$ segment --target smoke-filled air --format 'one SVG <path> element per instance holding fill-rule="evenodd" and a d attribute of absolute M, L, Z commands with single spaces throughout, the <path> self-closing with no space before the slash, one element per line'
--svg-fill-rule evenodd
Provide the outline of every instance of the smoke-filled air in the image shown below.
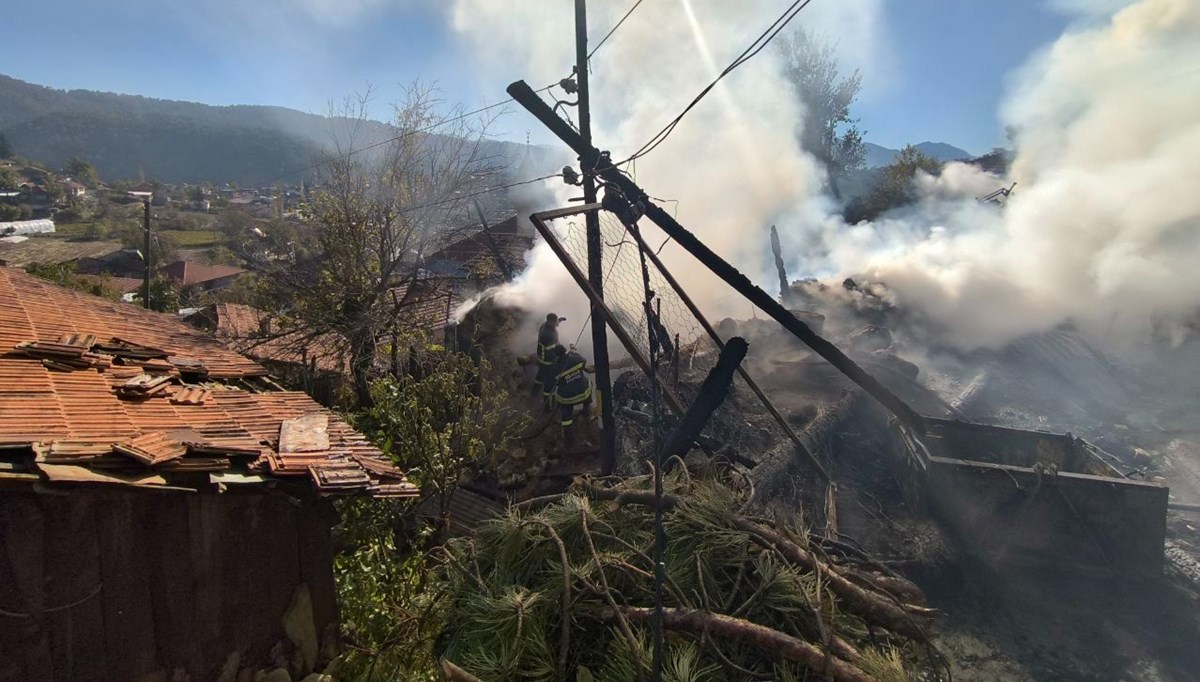
<path fill-rule="evenodd" d="M 842 221 L 818 164 L 800 150 L 795 133 L 805 116 L 782 80 L 779 53 L 769 49 L 731 76 L 679 125 L 668 141 L 629 169 L 654 196 L 678 201 L 678 218 L 709 245 L 766 287 L 769 226 L 779 224 L 792 276 L 840 280 L 848 275 L 883 284 L 891 301 L 922 322 L 923 334 L 962 348 L 997 345 L 1070 319 L 1094 337 L 1129 341 L 1190 314 L 1200 293 L 1200 135 L 1200 88 L 1189 87 L 1188 66 L 1200 63 L 1200 4 L 1191 0 L 1142 0 L 1104 15 L 1075 6 L 1076 23 L 1054 43 L 1010 77 L 1010 91 L 1001 113 L 1016 148 L 1009 179 L 951 162 L 936 177 L 917 173 L 918 204 L 855 225 Z M 766 23 L 771 3 L 694 2 L 658 3 L 654 22 L 630 22 L 592 59 L 596 141 L 619 159 L 635 150 L 676 114 Z M 570 5 L 459 0 L 453 11 L 454 25 L 491 75 L 505 81 L 523 78 L 537 88 L 563 77 L 574 57 L 560 36 L 571 31 Z M 877 43 L 878 2 L 816 4 L 799 21 L 807 31 L 837 35 L 842 60 L 870 77 L 887 78 L 872 54 L 841 47 Z M 581 321 L 584 301 L 544 245 L 531 253 L 531 266 L 505 296 L 538 311 L 555 308 Z M 712 314 L 746 316 L 750 309 L 713 281 L 690 278 L 690 291 Z M 564 205 L 572 189 L 549 181 L 546 192 L 525 194 L 529 210 Z M 1007 205 L 981 204 L 975 198 L 1016 181 Z M 591 23 L 609 26 L 619 17 L 618 7 L 596 3 Z M 667 264 L 686 268 L 687 255 L 665 249 Z"/>

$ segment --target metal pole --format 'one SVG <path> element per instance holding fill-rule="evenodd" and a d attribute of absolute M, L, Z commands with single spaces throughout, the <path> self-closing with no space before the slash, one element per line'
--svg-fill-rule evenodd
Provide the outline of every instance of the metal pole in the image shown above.
<path fill-rule="evenodd" d="M 627 199 L 644 207 L 646 216 L 717 276 L 774 319 L 884 406 L 901 421 L 920 435 L 926 432 L 924 418 L 830 342 L 816 333 L 771 296 L 708 247 L 648 197 L 644 190 L 613 165 L 596 169 L 607 183 L 620 189 Z M 601 158 L 600 150 L 583 142 L 578 133 L 556 115 L 525 81 L 517 81 L 507 88 L 508 93 L 580 156 L 585 167 L 597 164 Z"/>
<path fill-rule="evenodd" d="M 611 475 L 615 468 L 615 432 L 609 355 L 608 351 L 606 323 L 593 301 L 591 308 L 591 329 L 596 382 L 601 413 L 601 467 L 603 475 Z M 575 14 L 579 128 L 582 139 L 591 145 L 590 89 L 587 56 L 587 33 L 586 0 L 575 0 Z M 599 298 L 603 300 L 602 244 L 598 212 L 592 210 L 585 215 L 589 282 Z M 594 163 L 581 165 L 585 204 L 595 203 L 597 198 Z"/>
<path fill-rule="evenodd" d="M 149 197 L 145 197 L 143 201 L 144 208 L 143 217 L 144 241 L 144 252 L 145 270 L 142 295 L 144 308 L 151 309 L 150 296 L 152 272 L 152 267 L 150 219 L 151 201 Z"/>

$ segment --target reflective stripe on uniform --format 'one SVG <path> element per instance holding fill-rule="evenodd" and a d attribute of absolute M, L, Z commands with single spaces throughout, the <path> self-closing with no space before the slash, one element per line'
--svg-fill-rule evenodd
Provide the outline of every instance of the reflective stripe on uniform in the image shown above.
<path fill-rule="evenodd" d="M 550 365 L 554 364 L 554 361 L 550 360 L 547 355 L 550 350 L 555 346 L 551 345 L 544 345 L 538 342 L 537 362 L 542 365 Z"/>
<path fill-rule="evenodd" d="M 592 387 L 589 383 L 586 389 L 581 393 L 571 396 L 556 395 L 556 402 L 561 405 L 576 405 L 584 402 L 591 398 L 592 392 Z"/>
<path fill-rule="evenodd" d="M 565 427 L 573 425 L 574 419 L 572 418 L 573 419 L 565 420 L 561 421 L 561 426 Z"/>
<path fill-rule="evenodd" d="M 579 363 L 571 367 L 556 375 L 555 379 L 561 379 L 565 377 L 570 374 L 582 371 L 585 366 L 585 363 Z"/>

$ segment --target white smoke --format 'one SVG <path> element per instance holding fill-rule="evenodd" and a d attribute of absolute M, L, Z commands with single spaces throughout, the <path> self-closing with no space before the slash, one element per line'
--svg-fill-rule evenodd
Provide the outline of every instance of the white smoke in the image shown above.
<path fill-rule="evenodd" d="M 1070 318 L 1095 336 L 1120 342 L 1149 332 L 1152 318 L 1186 315 L 1200 306 L 1200 159 L 1200 91 L 1194 73 L 1200 62 L 1200 4 L 1194 0 L 1140 0 L 1097 22 L 1092 6 L 1086 24 L 1069 31 L 1022 69 L 1015 89 L 1003 108 L 1004 121 L 1016 131 L 1016 155 L 1010 179 L 1019 185 L 1004 210 L 976 205 L 969 198 L 1006 183 L 952 163 L 937 178 L 919 177 L 916 184 L 925 198 L 915 209 L 873 224 L 848 228 L 832 220 L 821 226 L 834 269 L 862 273 L 888 284 L 902 306 L 917 308 L 960 346 L 994 345 Z"/>
<path fill-rule="evenodd" d="M 741 267 L 757 273 L 768 244 L 765 231 L 776 218 L 818 196 L 824 179 L 811 159 L 797 150 L 794 134 L 803 114 L 782 81 L 776 56 L 770 48 L 727 79 L 681 122 L 668 141 L 628 169 L 654 196 L 678 201 L 678 219 L 720 254 Z M 682 2 L 648 2 L 605 43 L 591 61 L 594 140 L 618 160 L 632 153 L 684 108 L 707 83 L 769 25 L 779 11 L 778 3 L 762 1 L 732 3 L 721 0 L 693 0 Z M 458 0 L 453 6 L 452 23 L 477 59 L 482 77 L 501 84 L 523 78 L 535 89 L 568 75 L 575 60 L 573 3 L 557 1 Z M 534 250 L 526 274 L 502 295 L 532 311 L 565 314 L 570 337 L 587 316 L 586 303 L 552 253 L 543 245 Z M 839 32 L 847 44 L 876 46 L 847 56 L 850 67 L 864 65 L 877 56 L 876 0 L 863 3 L 818 3 L 801 17 L 807 25 L 850 26 L 849 32 Z M 748 314 L 748 306 L 699 270 L 685 255 L 667 245 L 662 258 L 686 280 L 690 293 L 714 314 Z M 593 45 L 628 9 L 623 3 L 592 3 L 588 9 Z M 561 206 L 580 190 L 558 187 L 554 201 Z M 644 220 L 647 239 L 655 244 L 663 238 Z"/>
<path fill-rule="evenodd" d="M 951 343 L 967 348 L 995 344 L 1071 319 L 1095 334 L 1146 330 L 1151 316 L 1185 315 L 1200 303 L 1200 102 L 1200 3 L 1196 0 L 1139 0 L 1098 17 L 1095 4 L 1058 3 L 1079 13 L 1079 23 L 1021 69 L 1001 115 L 1016 132 L 1016 155 L 1010 179 L 998 178 L 961 164 L 950 164 L 936 177 L 918 177 L 919 204 L 870 224 L 845 225 L 820 191 L 824 181 L 816 164 L 798 149 L 793 134 L 803 115 L 781 78 L 777 56 L 768 49 L 730 77 L 680 124 L 669 140 L 631 169 L 654 196 L 679 200 L 679 220 L 719 253 L 751 274 L 764 274 L 767 229 L 777 220 L 796 255 L 792 274 L 859 275 L 885 282 L 896 301 Z M 636 149 L 674 115 L 775 16 L 773 3 L 686 2 L 646 3 L 592 59 L 596 141 L 619 159 Z M 536 88 L 564 77 L 573 62 L 571 3 L 457 0 L 451 19 L 487 77 L 503 83 L 523 77 Z M 552 309 L 580 321 L 586 316 L 583 300 L 551 254 L 535 249 L 529 271 L 508 294 L 538 311 Z M 877 36 L 878 3 L 816 3 L 796 21 L 810 30 L 839 38 L 842 46 L 864 44 Z M 729 308 L 731 290 L 716 285 L 670 247 L 663 254 L 710 313 L 746 313 L 745 307 Z M 625 4 L 592 3 L 592 36 L 619 19 Z M 977 203 L 973 198 L 1013 181 L 1019 184 L 1005 208 Z M 559 190 L 556 201 L 560 206 L 571 193 Z"/>

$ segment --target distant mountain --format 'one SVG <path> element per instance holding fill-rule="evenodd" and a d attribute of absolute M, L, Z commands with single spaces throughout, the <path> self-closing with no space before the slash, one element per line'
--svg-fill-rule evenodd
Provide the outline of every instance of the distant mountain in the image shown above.
<path fill-rule="evenodd" d="M 60 166 L 76 155 L 93 164 L 105 180 L 151 178 L 166 182 L 233 182 L 250 186 L 299 181 L 301 175 L 284 176 L 312 164 L 340 131 L 343 140 L 353 120 L 308 114 L 288 108 L 268 106 L 217 106 L 85 90 L 58 90 L 0 75 L 0 127 L 18 155 Z M 516 168 L 526 155 L 525 145 L 489 140 L 483 154 L 500 164 Z M 357 130 L 355 146 L 359 147 L 397 135 L 398 129 L 384 122 L 368 121 Z M 541 167 L 548 150 L 535 147 L 531 150 Z"/>
<path fill-rule="evenodd" d="M 941 161 L 949 161 L 973 158 L 973 154 L 962 149 L 946 143 L 925 141 L 914 146 L 923 152 Z M 864 144 L 866 149 L 866 159 L 865 164 L 867 168 L 881 167 L 890 163 L 895 156 L 899 154 L 900 150 L 888 148 L 868 142 Z"/>

